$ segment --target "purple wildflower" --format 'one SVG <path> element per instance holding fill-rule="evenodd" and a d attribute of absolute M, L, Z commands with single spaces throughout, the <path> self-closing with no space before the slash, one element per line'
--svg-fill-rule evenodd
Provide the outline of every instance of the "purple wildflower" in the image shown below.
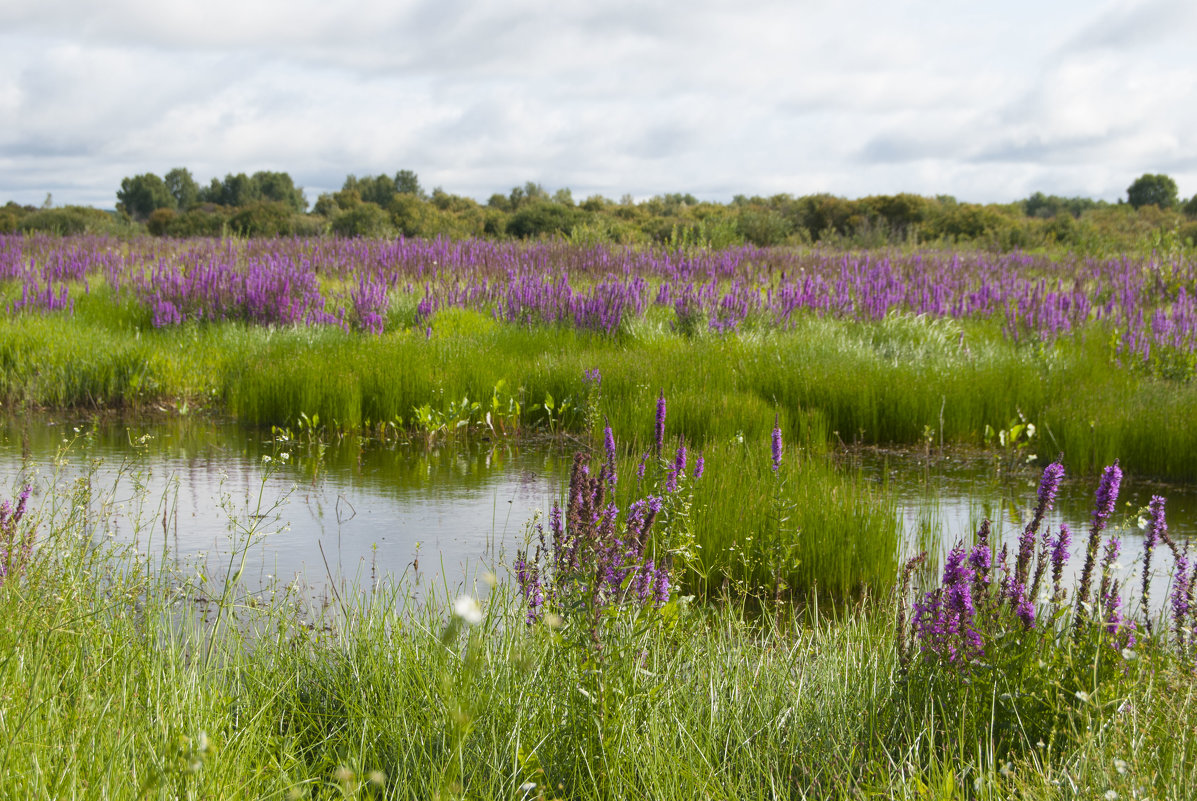
<path fill-rule="evenodd" d="M 1165 498 L 1158 496 L 1153 496 L 1149 504 L 1149 518 L 1144 546 L 1144 561 L 1142 573 L 1142 608 L 1148 616 L 1144 624 L 1149 635 L 1152 630 L 1152 624 L 1149 613 L 1149 587 L 1152 555 L 1156 544 L 1167 539 L 1167 527 L 1165 515 Z"/>
<path fill-rule="evenodd" d="M 1113 569 L 1121 549 L 1121 543 L 1119 538 L 1116 534 L 1111 536 L 1107 543 L 1101 565 L 1101 582 L 1098 597 L 1104 602 L 1111 592 L 1111 583 L 1113 579 Z"/>
<path fill-rule="evenodd" d="M 704 471 L 705 465 L 704 455 L 701 451 L 696 458 L 694 472 L 694 478 L 699 480 L 702 476 Z"/>
<path fill-rule="evenodd" d="M 656 569 L 654 580 L 654 595 L 655 605 L 658 607 L 662 606 L 669 601 L 670 593 L 670 579 L 669 572 L 665 565 L 662 565 Z"/>
<path fill-rule="evenodd" d="M 27 562 L 31 555 L 33 536 L 32 532 L 27 532 L 22 536 L 18 535 L 17 526 L 25 515 L 26 507 L 31 490 L 30 486 L 25 486 L 20 494 L 15 508 L 7 501 L 0 503 L 0 585 L 10 575 L 20 570 Z"/>
<path fill-rule="evenodd" d="M 679 445 L 678 449 L 675 456 L 674 469 L 679 476 L 684 475 L 687 465 L 687 450 L 683 438 Z"/>
<path fill-rule="evenodd" d="M 958 543 L 947 556 L 940 588 L 926 594 L 924 602 L 915 605 L 915 628 L 925 652 L 933 652 L 951 662 L 967 662 L 982 656 L 984 643 L 975 625 L 976 611 L 971 591 L 975 576 L 962 543 Z"/>
<path fill-rule="evenodd" d="M 1069 526 L 1065 523 L 1061 523 L 1058 533 L 1051 547 L 1051 556 L 1053 587 L 1053 597 L 1057 602 L 1061 599 L 1063 591 L 1061 585 L 1064 566 L 1069 557 L 1069 549 L 1071 541 L 1071 532 Z"/>
<path fill-rule="evenodd" d="M 778 423 L 777 417 L 775 414 L 775 424 L 772 433 L 772 468 L 775 473 L 778 471 L 781 465 L 783 450 L 782 433 Z"/>
<path fill-rule="evenodd" d="M 659 456 L 663 448 L 664 441 L 666 410 L 666 403 L 663 388 L 660 392 L 657 404 L 656 414 L 655 437 L 656 452 Z"/>
<path fill-rule="evenodd" d="M 1015 613 L 1027 630 L 1033 628 L 1035 620 L 1035 609 L 1026 586 L 1020 583 L 1016 583 L 1013 588 L 1012 593 L 1016 600 L 1015 605 Z"/>
<path fill-rule="evenodd" d="M 608 422 L 604 430 L 604 441 L 606 457 L 607 478 L 612 487 L 617 483 L 616 456 L 616 449 L 615 442 L 611 426 Z"/>
<path fill-rule="evenodd" d="M 1104 470 L 1096 495 L 1096 500 L 1086 554 L 1086 559 L 1082 573 L 1077 596 L 1077 621 L 1079 625 L 1084 615 L 1084 609 L 1082 605 L 1088 601 L 1092 582 L 1092 576 L 1097 557 L 1101 535 L 1115 506 L 1122 476 L 1122 472 L 1117 461 Z"/>
<path fill-rule="evenodd" d="M 1178 647 L 1183 649 L 1185 636 L 1185 621 L 1189 614 L 1191 605 L 1190 600 L 1191 591 L 1188 554 L 1187 550 L 1177 552 L 1175 557 L 1176 561 L 1172 594 L 1170 598 L 1175 633 Z"/>
<path fill-rule="evenodd" d="M 1028 578 L 1030 562 L 1035 550 L 1037 531 L 1046 513 L 1052 509 L 1065 470 L 1058 461 L 1047 466 L 1044 470 L 1039 487 L 1036 507 L 1031 521 L 1020 537 L 1016 568 L 1016 581 L 1025 584 Z"/>

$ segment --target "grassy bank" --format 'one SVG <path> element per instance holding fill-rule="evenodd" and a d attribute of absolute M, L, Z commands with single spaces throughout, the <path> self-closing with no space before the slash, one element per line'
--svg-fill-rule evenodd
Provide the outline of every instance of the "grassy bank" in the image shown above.
<path fill-rule="evenodd" d="M 1006 438 L 1008 448 L 1037 454 L 1043 464 L 1062 452 L 1071 472 L 1094 472 L 1117 457 L 1134 473 L 1178 480 L 1197 479 L 1197 428 L 1187 424 L 1197 406 L 1197 383 L 1164 378 L 1119 362 L 1106 325 L 1097 321 L 1052 342 L 1008 340 L 995 322 L 941 319 L 895 314 L 875 323 L 815 317 L 799 318 L 786 330 L 749 328 L 736 334 L 684 336 L 671 330 L 671 312 L 652 310 L 616 338 L 569 327 L 506 325 L 475 311 L 448 308 L 433 316 L 427 329 L 398 329 L 376 337 L 328 327 L 261 327 L 230 323 L 148 328 L 141 307 L 98 290 L 79 299 L 73 316 L 11 316 L 0 320 L 0 398 L 6 406 L 161 408 L 175 413 L 211 408 L 252 424 L 296 425 L 302 415 L 340 428 L 393 429 L 435 437 L 462 424 L 509 433 L 523 427 L 583 431 L 593 388 L 584 377 L 593 368 L 602 373 L 600 412 L 640 443 L 651 436 L 651 405 L 662 388 L 669 398 L 674 429 L 697 447 L 738 437 L 763 443 L 778 413 L 787 441 L 818 447 L 830 441 L 916 445 L 939 441 L 997 445 L 1022 419 L 1035 425 L 1036 437 Z"/>
<path fill-rule="evenodd" d="M 16 798 L 630 798 L 1095 798 L 1187 798 L 1195 774 L 1191 656 L 1179 657 L 1164 633 L 1141 642 L 1111 671 L 1104 669 L 1109 644 L 1072 643 L 1067 620 L 1039 635 L 1001 638 L 1028 642 L 1024 671 L 962 674 L 960 666 L 928 660 L 902 666 L 892 605 L 884 600 L 828 618 L 773 610 L 747 618 L 732 604 L 704 606 L 677 599 L 605 625 L 598 647 L 584 619 L 568 616 L 525 625 L 525 606 L 502 586 L 480 608 L 452 596 L 415 603 L 403 583 L 343 597 L 329 616 L 306 611 L 300 597 L 285 590 L 253 600 L 232 587 L 215 597 L 181 571 L 154 569 L 108 542 L 92 511 L 105 501 L 80 486 L 36 497 L 16 536 L 36 535 L 39 547 L 0 585 L 0 765 L 7 778 L 0 795 Z"/>

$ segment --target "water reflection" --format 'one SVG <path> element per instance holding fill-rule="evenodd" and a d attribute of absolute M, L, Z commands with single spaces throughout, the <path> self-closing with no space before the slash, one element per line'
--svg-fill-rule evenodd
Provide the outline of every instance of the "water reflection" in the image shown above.
<path fill-rule="evenodd" d="M 310 586 L 324 586 L 331 580 L 366 587 L 379 576 L 409 574 L 451 590 L 495 564 L 523 542 L 526 523 L 560 497 L 572 456 L 569 449 L 538 443 L 478 442 L 431 448 L 418 444 L 381 447 L 350 438 L 325 447 L 275 439 L 269 433 L 202 419 L 175 418 L 151 423 L 115 420 L 80 425 L 60 418 L 24 417 L 0 422 L 0 497 L 19 481 L 33 476 L 37 486 L 54 477 L 58 496 L 70 498 L 80 480 L 93 498 L 93 531 L 135 543 L 143 552 L 203 563 L 216 576 L 251 524 L 257 534 L 245 577 L 251 585 L 301 577 Z M 1039 470 L 1008 471 L 984 454 L 956 450 L 940 458 L 880 449 L 857 451 L 839 457 L 844 466 L 893 494 L 906 531 L 903 549 L 908 555 L 924 549 L 941 558 L 957 539 L 969 542 L 983 518 L 991 519 L 997 540 L 1014 543 L 1033 510 Z M 1153 494 L 1166 495 L 1169 530 L 1178 541 L 1187 542 L 1197 531 L 1197 486 L 1159 484 L 1127 475 L 1111 526 L 1122 538 L 1123 599 L 1136 595 L 1144 538 L 1137 519 Z M 1079 572 L 1098 478 L 1065 479 L 1046 527 L 1068 522 L 1074 533 L 1071 569 Z M 1163 603 L 1171 558 L 1158 559 L 1153 606 Z"/>
<path fill-rule="evenodd" d="M 343 579 L 364 586 L 377 576 L 407 574 L 453 586 L 487 568 L 523 541 L 525 523 L 556 500 L 571 459 L 559 449 L 508 442 L 473 442 L 460 447 L 376 446 L 349 439 L 327 447 L 275 440 L 269 433 L 203 420 L 170 420 L 151 424 L 116 421 L 82 424 L 46 419 L 7 420 L 0 430 L 0 479 L 7 488 L 25 477 L 36 477 L 35 486 L 54 476 L 59 494 L 70 495 L 76 482 L 84 479 L 97 499 L 115 485 L 111 502 L 95 510 L 107 533 L 134 543 L 145 552 L 158 553 L 165 545 L 178 560 L 204 560 L 214 573 L 253 529 L 254 546 L 246 577 L 252 584 L 301 576 L 310 586 Z"/>

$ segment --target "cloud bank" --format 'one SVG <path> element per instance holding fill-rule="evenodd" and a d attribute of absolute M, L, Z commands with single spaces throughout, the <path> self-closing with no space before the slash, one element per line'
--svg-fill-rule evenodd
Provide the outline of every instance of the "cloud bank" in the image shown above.
<path fill-rule="evenodd" d="M 39 4 L 0 4 L 0 200 L 74 202 L 110 207 L 122 176 L 186 165 L 201 182 L 232 171 L 286 170 L 314 196 L 339 187 L 345 176 L 416 170 L 423 183 L 481 199 L 532 179 L 552 189 L 569 186 L 576 198 L 686 192 L 717 201 L 744 194 L 831 192 L 851 197 L 904 191 L 1003 202 L 1037 191 L 1114 199 L 1142 172 L 1168 172 L 1187 196 L 1197 191 L 1197 70 L 1187 49 L 1197 38 L 1197 10 L 1181 0 L 996 4 L 991 6 L 919 2 L 619 2 L 442 0 L 438 2 L 181 2 L 44 0 Z"/>

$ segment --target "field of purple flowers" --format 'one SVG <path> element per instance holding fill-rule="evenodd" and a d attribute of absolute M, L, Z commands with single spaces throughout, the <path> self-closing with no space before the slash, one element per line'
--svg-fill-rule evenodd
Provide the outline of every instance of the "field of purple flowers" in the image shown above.
<path fill-rule="evenodd" d="M 0 399 L 6 406 L 212 408 L 252 424 L 294 425 L 302 419 L 345 429 L 387 427 L 426 434 L 449 431 L 584 430 L 585 372 L 598 368 L 604 377 L 604 412 L 635 441 L 650 437 L 637 412 L 663 388 L 677 404 L 681 434 L 698 446 L 710 439 L 768 436 L 776 413 L 790 441 L 922 445 L 929 441 L 992 445 L 1048 463 L 1062 452 L 1070 470 L 1094 473 L 1117 458 L 1132 472 L 1187 481 L 1197 476 L 1197 360 L 1197 263 L 1184 252 L 1104 259 L 974 251 L 918 250 L 858 251 L 783 248 L 675 249 L 484 241 L 323 239 L 185 240 L 0 236 Z"/>
<path fill-rule="evenodd" d="M 733 332 L 748 327 L 784 328 L 802 313 L 867 321 L 898 312 L 938 317 L 994 319 L 1010 339 L 1051 339 L 1098 320 L 1109 324 L 1117 353 L 1145 363 L 1180 363 L 1191 375 L 1197 342 L 1197 264 L 1181 257 L 1099 259 L 949 251 L 874 252 L 742 247 L 720 250 L 572 246 L 561 242 L 533 243 L 403 239 L 165 240 L 0 236 L 0 280 L 9 284 L 6 313 L 70 311 L 73 294 L 100 283 L 137 300 L 156 328 L 188 322 L 238 320 L 261 325 L 334 325 L 378 334 L 399 324 L 422 326 L 439 309 L 456 307 L 481 310 L 507 322 L 565 324 L 614 335 L 653 306 L 672 310 L 679 331 Z M 415 309 L 407 318 L 393 318 L 396 307 Z"/>

